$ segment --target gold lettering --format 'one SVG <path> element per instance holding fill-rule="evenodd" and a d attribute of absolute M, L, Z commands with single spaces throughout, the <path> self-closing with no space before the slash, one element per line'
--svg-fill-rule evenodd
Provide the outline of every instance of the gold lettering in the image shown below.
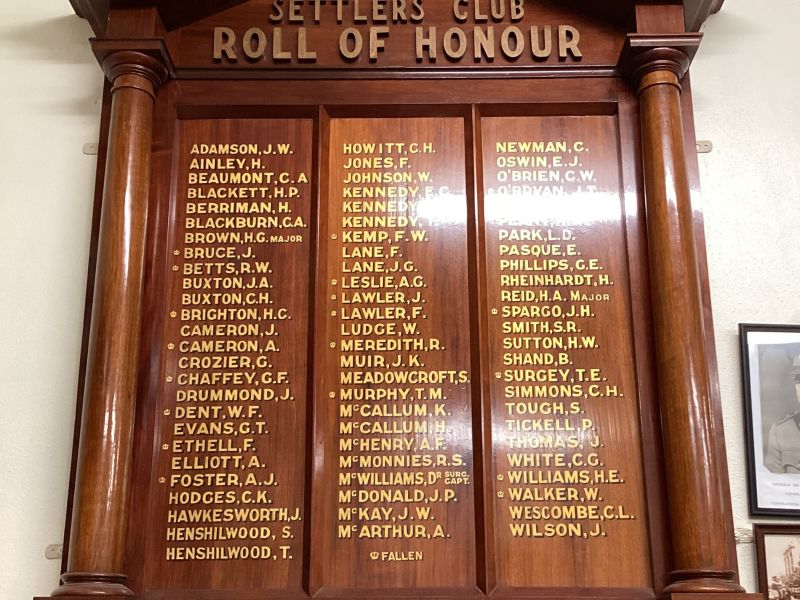
<path fill-rule="evenodd" d="M 532 26 L 530 32 L 531 46 L 533 56 L 538 59 L 547 59 L 552 53 L 552 33 L 551 26 L 545 25 L 542 29 L 541 35 L 538 26 Z"/>
<path fill-rule="evenodd" d="M 246 31 L 243 38 L 243 49 L 246 56 L 252 60 L 256 60 L 263 57 L 266 49 L 267 41 L 266 34 L 260 28 L 254 27 Z"/>
<path fill-rule="evenodd" d="M 495 36 L 494 27 L 490 26 L 485 29 L 477 27 L 474 30 L 474 59 L 479 60 L 484 56 L 492 61 L 495 57 Z"/>
<path fill-rule="evenodd" d="M 213 58 L 217 61 L 221 60 L 224 54 L 226 59 L 234 61 L 237 59 L 234 48 L 234 45 L 236 37 L 234 32 L 231 28 L 225 27 L 215 27 L 214 32 L 214 43 Z"/>
<path fill-rule="evenodd" d="M 288 21 L 291 23 L 300 23 L 304 22 L 304 19 L 300 12 L 300 3 L 303 0 L 289 0 L 289 12 Z"/>
<path fill-rule="evenodd" d="M 452 59 L 459 59 L 463 57 L 467 50 L 467 39 L 465 33 L 460 28 L 452 27 L 445 32 L 443 39 L 443 46 L 445 54 Z"/>
<path fill-rule="evenodd" d="M 467 4 L 468 0 L 454 0 L 453 5 L 453 10 L 454 16 L 456 20 L 463 23 L 467 21 L 468 17 L 468 12 L 461 10 L 460 6 Z"/>
<path fill-rule="evenodd" d="M 343 57 L 349 60 L 355 60 L 360 54 L 363 47 L 363 40 L 360 32 L 356 28 L 350 27 L 344 30 L 340 36 L 339 41 L 339 50 Z"/>
<path fill-rule="evenodd" d="M 582 58 L 582 53 L 579 48 L 580 36 L 579 30 L 577 28 L 567 25 L 560 25 L 558 29 L 559 33 L 559 54 L 560 58 L 564 59 L 568 58 L 568 54 L 572 54 L 573 57 L 578 59 Z"/>
<path fill-rule="evenodd" d="M 416 53 L 416 57 L 417 61 L 422 61 L 426 52 L 430 61 L 435 62 L 437 57 L 436 32 L 436 27 L 434 26 L 428 28 L 427 36 L 425 34 L 425 30 L 422 26 L 415 27 Z"/>
<path fill-rule="evenodd" d="M 317 58 L 317 53 L 314 51 L 309 51 L 307 45 L 307 31 L 305 27 L 301 27 L 298 31 L 298 60 L 315 62 Z"/>
<path fill-rule="evenodd" d="M 388 18 L 385 12 L 386 8 L 386 4 L 387 0 L 373 0 L 372 5 L 372 21 L 377 23 L 378 22 L 387 22 Z"/>
<path fill-rule="evenodd" d="M 272 56 L 275 61 L 289 61 L 292 57 L 291 52 L 282 50 L 282 28 L 276 27 L 273 31 L 273 45 Z"/>
<path fill-rule="evenodd" d="M 389 34 L 389 28 L 385 26 L 381 26 L 377 27 L 369 27 L 370 45 L 369 57 L 371 61 L 376 61 L 378 57 L 378 53 L 384 49 L 385 45 L 385 39 Z"/>
<path fill-rule="evenodd" d="M 511 59 L 515 59 L 519 57 L 524 50 L 524 41 L 522 32 L 515 26 L 505 28 L 501 36 L 501 47 L 504 54 Z"/>

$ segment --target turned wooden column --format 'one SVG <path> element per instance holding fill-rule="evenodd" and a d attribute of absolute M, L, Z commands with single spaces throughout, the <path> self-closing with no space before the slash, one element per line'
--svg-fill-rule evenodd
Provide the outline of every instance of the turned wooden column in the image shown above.
<path fill-rule="evenodd" d="M 123 568 L 128 510 L 141 306 L 148 191 L 150 179 L 150 155 L 155 93 L 168 73 L 159 60 L 141 52 L 117 51 L 105 56 L 102 66 L 113 86 L 112 107 L 103 199 L 80 443 L 67 572 L 62 575 L 62 585 L 53 592 L 53 596 L 76 596 L 97 595 L 130 596 Z"/>
<path fill-rule="evenodd" d="M 683 42 L 676 47 L 658 46 L 669 39 L 654 39 L 655 47 L 633 49 L 626 67 L 639 96 L 648 242 L 659 399 L 662 423 L 673 562 L 665 593 L 743 592 L 733 571 L 728 570 L 724 501 L 720 473 L 722 467 L 716 454 L 709 369 L 706 355 L 701 288 L 696 249 L 680 97 L 682 81 L 700 37 L 689 35 L 678 38 Z"/>

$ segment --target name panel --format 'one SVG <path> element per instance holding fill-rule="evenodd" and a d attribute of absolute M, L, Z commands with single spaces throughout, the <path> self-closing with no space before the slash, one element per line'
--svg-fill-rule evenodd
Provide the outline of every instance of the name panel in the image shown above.
<path fill-rule="evenodd" d="M 633 355 L 628 273 L 618 161 L 616 117 L 607 116 L 562 117 L 482 118 L 487 301 L 493 462 L 487 504 L 494 507 L 497 578 L 500 588 L 560 587 L 646 588 L 651 586 L 637 395 Z"/>
<path fill-rule="evenodd" d="M 621 596 L 643 595 L 653 588 L 624 213 L 620 180 L 618 124 L 615 116 L 483 117 L 477 124 L 478 156 L 468 156 L 463 118 L 238 119 L 180 120 L 173 154 L 172 199 L 166 246 L 164 316 L 152 466 L 142 579 L 149 592 L 182 598 L 192 590 L 290 597 L 468 596 L 570 593 L 578 589 L 607 589 Z M 474 157 L 482 197 L 473 221 L 468 186 Z"/>
<path fill-rule="evenodd" d="M 462 119 L 333 119 L 330 124 L 328 198 L 321 214 L 322 276 L 317 360 L 319 368 L 316 408 L 312 590 L 334 594 L 373 590 L 474 589 L 476 581 L 476 532 L 474 498 L 467 215 L 464 127 Z"/>
<path fill-rule="evenodd" d="M 150 502 L 152 519 L 147 536 L 146 582 L 154 589 L 280 590 L 301 595 L 304 528 L 305 452 L 309 294 L 308 286 L 296 284 L 298 277 L 307 278 L 310 269 L 313 123 L 309 120 L 193 120 L 180 122 L 175 157 L 171 222 L 167 266 L 167 294 L 161 393 L 158 404 Z"/>

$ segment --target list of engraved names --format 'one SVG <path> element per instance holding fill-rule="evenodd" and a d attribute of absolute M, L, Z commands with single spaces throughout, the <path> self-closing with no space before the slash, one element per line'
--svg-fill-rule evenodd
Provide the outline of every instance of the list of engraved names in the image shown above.
<path fill-rule="evenodd" d="M 525 573 L 513 568 L 513 554 L 529 547 L 559 549 L 577 539 L 595 552 L 617 553 L 622 545 L 641 544 L 641 556 L 646 556 L 644 533 L 637 415 L 629 333 L 625 326 L 627 297 L 618 173 L 603 162 L 614 151 L 613 119 L 605 117 L 490 119 L 483 120 L 489 336 L 495 462 L 493 483 L 497 534 L 510 549 L 511 559 L 501 564 L 501 577 L 516 585 L 561 585 L 571 575 L 563 572 L 555 578 L 546 558 Z M 646 566 L 599 576 L 610 578 L 608 585 L 634 585 Z M 575 572 L 575 585 L 581 585 L 585 574 Z"/>
<path fill-rule="evenodd" d="M 327 441 L 337 462 L 329 462 L 328 513 L 335 517 L 331 556 L 345 558 L 330 571 L 331 585 L 349 585 L 346 548 L 367 559 L 358 569 L 368 569 L 383 586 L 396 585 L 397 578 L 380 565 L 392 561 L 411 573 L 418 572 L 415 563 L 444 564 L 445 552 L 453 552 L 446 560 L 462 564 L 466 574 L 472 567 L 472 507 L 470 366 L 466 218 L 462 125 L 459 120 L 399 119 L 391 120 L 337 120 L 332 123 L 331 178 L 327 233 L 327 276 L 325 288 L 326 337 L 324 394 L 333 435 Z M 453 574 L 453 585 L 466 585 L 464 574 Z M 441 579 L 428 585 L 441 585 L 450 574 L 440 570 Z"/>
<path fill-rule="evenodd" d="M 267 564 L 246 568 L 245 574 L 266 587 L 298 571 L 289 564 L 302 558 L 303 517 L 305 401 L 307 382 L 308 288 L 296 285 L 297 276 L 307 277 L 309 266 L 311 199 L 310 121 L 193 121 L 183 125 L 174 234 L 170 241 L 169 305 L 166 325 L 162 407 L 160 415 L 161 456 L 155 476 L 165 509 L 162 535 L 165 561 L 179 572 L 182 564 L 195 561 L 238 561 Z M 296 451 L 286 453 L 281 450 L 297 442 Z"/>
<path fill-rule="evenodd" d="M 485 548 L 499 589 L 547 587 L 649 587 L 648 544 L 623 203 L 619 179 L 615 117 L 487 117 L 480 120 L 479 191 L 472 195 L 463 118 L 334 118 L 326 122 L 314 180 L 314 123 L 300 119 L 192 120 L 180 124 L 174 197 L 166 246 L 166 294 L 156 421 L 158 446 L 153 464 L 151 502 L 161 527 L 148 533 L 151 578 L 165 586 L 198 586 L 196 563 L 208 564 L 198 583 L 255 589 L 328 590 L 417 588 L 474 591 Z M 566 564 L 562 557 L 578 551 L 631 562 L 625 569 L 605 569 L 592 559 Z"/>

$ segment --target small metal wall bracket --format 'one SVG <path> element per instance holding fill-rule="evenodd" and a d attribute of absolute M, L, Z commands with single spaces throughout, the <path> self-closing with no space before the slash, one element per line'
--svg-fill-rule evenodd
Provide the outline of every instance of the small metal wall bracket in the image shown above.
<path fill-rule="evenodd" d="M 696 145 L 697 151 L 699 154 L 710 153 L 713 151 L 713 143 L 708 140 L 697 140 Z"/>
<path fill-rule="evenodd" d="M 754 539 L 753 532 L 752 528 L 742 527 L 735 527 L 735 539 L 737 544 L 750 544 L 754 543 Z"/>
<path fill-rule="evenodd" d="M 45 557 L 50 560 L 60 560 L 63 555 L 63 544 L 51 544 L 46 547 L 45 552 Z"/>

